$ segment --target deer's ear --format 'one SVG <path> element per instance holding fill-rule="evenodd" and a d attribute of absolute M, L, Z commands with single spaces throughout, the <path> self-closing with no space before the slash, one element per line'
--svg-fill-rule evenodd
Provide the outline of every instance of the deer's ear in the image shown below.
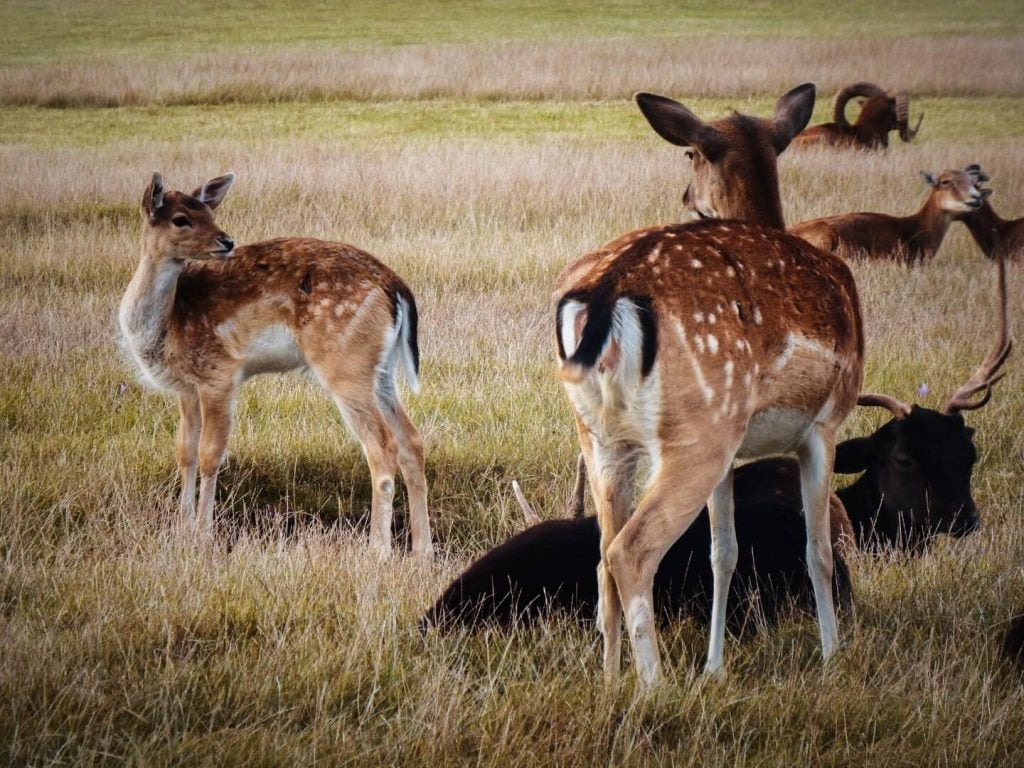
<path fill-rule="evenodd" d="M 192 196 L 208 206 L 211 209 L 215 209 L 223 200 L 235 180 L 235 174 L 229 173 L 210 180 L 200 187 L 193 191 Z"/>
<path fill-rule="evenodd" d="M 981 195 L 982 199 L 986 199 L 992 195 L 993 191 L 991 188 L 982 188 L 978 190 L 980 195 Z"/>
<path fill-rule="evenodd" d="M 772 141 L 777 154 L 781 154 L 788 146 L 792 139 L 806 127 L 812 115 L 816 96 L 816 86 L 812 83 L 804 83 L 792 89 L 782 96 L 777 102 L 772 123 Z"/>
<path fill-rule="evenodd" d="M 667 141 L 676 145 L 696 148 L 709 162 L 716 162 L 726 150 L 726 140 L 718 131 L 703 121 L 682 104 L 666 97 L 639 91 L 634 97 L 639 108 L 655 132 Z"/>
<path fill-rule="evenodd" d="M 143 213 L 151 222 L 155 220 L 164 202 L 165 187 L 160 172 L 154 172 L 151 180 L 145 190 L 142 200 L 141 208 Z"/>
<path fill-rule="evenodd" d="M 867 470 L 870 451 L 870 437 L 860 437 L 847 440 L 837 445 L 834 464 L 834 472 L 841 474 L 854 474 Z"/>
<path fill-rule="evenodd" d="M 921 171 L 920 174 L 925 183 L 931 187 L 935 187 L 938 186 L 938 178 L 931 173 L 926 171 Z"/>

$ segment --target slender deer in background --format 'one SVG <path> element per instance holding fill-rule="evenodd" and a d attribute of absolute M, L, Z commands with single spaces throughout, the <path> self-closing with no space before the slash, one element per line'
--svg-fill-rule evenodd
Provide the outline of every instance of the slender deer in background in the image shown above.
<path fill-rule="evenodd" d="M 916 126 L 912 129 L 909 124 L 909 98 L 906 92 L 889 93 L 873 83 L 862 82 L 846 86 L 837 93 L 833 103 L 833 122 L 810 127 L 801 132 L 793 141 L 794 146 L 826 145 L 835 147 L 865 149 L 884 149 L 888 147 L 888 134 L 896 129 L 904 142 L 914 141 L 924 116 L 919 116 Z M 850 124 L 845 114 L 848 101 L 858 97 L 863 99 L 860 112 L 854 123 Z"/>
<path fill-rule="evenodd" d="M 618 675 L 623 611 L 641 683 L 654 684 L 662 668 L 654 624 L 653 583 L 659 561 L 709 502 L 714 580 L 707 672 L 722 670 L 727 593 L 739 554 L 733 518 L 733 461 L 780 453 L 797 453 L 807 529 L 807 560 L 814 592 L 824 658 L 832 656 L 839 642 L 830 583 L 833 569 L 827 504 L 836 431 L 855 404 L 862 378 L 863 336 L 856 286 L 843 261 L 785 233 L 775 160 L 808 121 L 814 104 L 814 85 L 803 84 L 781 97 L 771 120 L 736 114 L 707 124 L 678 102 L 648 94 L 637 94 L 638 105 L 656 131 L 672 143 L 690 148 L 695 177 L 684 199 L 703 216 L 734 216 L 763 224 L 726 220 L 648 228 L 625 234 L 567 267 L 556 287 L 556 338 L 561 375 L 574 410 L 601 529 L 598 610 L 606 679 Z M 634 508 L 634 482 L 643 458 L 651 463 L 650 479 Z"/>
<path fill-rule="evenodd" d="M 352 246 L 309 239 L 277 239 L 239 247 L 215 224 L 213 214 L 235 179 L 232 174 L 212 179 L 189 195 L 166 189 L 159 173 L 155 173 L 142 198 L 144 225 L 142 258 L 120 304 L 119 323 L 127 346 L 146 383 L 179 396 L 180 412 L 176 451 L 182 486 L 180 507 L 184 518 L 193 518 L 203 538 L 213 536 L 216 477 L 224 458 L 237 391 L 243 382 L 255 374 L 286 371 L 308 366 L 333 397 L 344 418 L 361 443 L 372 477 L 371 546 L 383 555 L 390 552 L 395 472 L 400 467 L 409 493 L 413 551 L 424 555 L 432 552 L 422 440 L 400 403 L 396 379 L 400 370 L 414 392 L 418 387 L 417 309 L 411 289 L 383 263 Z M 200 477 L 198 510 L 194 502 L 197 466 Z"/>
<path fill-rule="evenodd" d="M 967 227 L 976 243 L 988 258 L 1002 257 L 1013 260 L 1021 258 L 1024 253 L 1024 217 L 1016 219 L 1003 219 L 993 209 L 988 198 L 990 190 L 982 190 L 984 199 L 981 206 L 966 215 L 961 219 Z M 979 170 L 979 181 L 987 181 L 988 177 Z"/>
<path fill-rule="evenodd" d="M 800 223 L 790 228 L 790 233 L 806 240 L 818 248 L 846 256 L 899 261 L 910 265 L 930 261 L 940 246 L 952 222 L 965 217 L 978 210 L 991 191 L 977 186 L 988 178 L 977 165 L 970 165 L 962 170 L 945 170 L 937 177 L 927 172 L 920 173 L 932 190 L 922 207 L 913 215 L 901 217 L 869 212 L 852 213 L 819 218 Z"/>

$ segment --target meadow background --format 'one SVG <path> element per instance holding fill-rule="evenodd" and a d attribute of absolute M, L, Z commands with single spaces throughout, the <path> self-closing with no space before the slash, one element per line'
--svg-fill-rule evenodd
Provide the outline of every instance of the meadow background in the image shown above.
<path fill-rule="evenodd" d="M 979 450 L 974 489 L 985 527 L 966 541 L 939 540 L 923 558 L 853 556 L 857 614 L 842 621 L 843 652 L 823 670 L 813 619 L 797 621 L 727 647 L 728 679 L 710 685 L 699 676 L 707 633 L 689 621 L 664 629 L 668 685 L 636 698 L 629 663 L 622 687 L 602 688 L 597 630 L 559 620 L 509 633 L 420 637 L 417 617 L 468 560 L 521 527 L 508 483 L 516 477 L 542 515 L 562 515 L 577 452 L 568 405 L 552 374 L 550 289 L 567 261 L 631 227 L 678 220 L 688 171 L 680 152 L 654 135 L 628 97 L 640 88 L 673 95 L 707 117 L 735 108 L 767 115 L 778 94 L 808 79 L 820 87 L 815 122 L 826 120 L 837 87 L 861 79 L 911 91 L 912 114 L 927 114 L 918 141 L 878 154 L 787 151 L 780 160 L 787 221 L 853 210 L 911 213 L 928 194 L 917 174 L 977 162 L 991 173 L 995 209 L 1019 217 L 1024 205 L 1024 5 L 1016 2 L 707 3 L 402 2 L 174 3 L 6 0 L 0 8 L 0 763 L 9 764 L 702 765 L 751 764 L 1020 765 L 1024 760 L 1024 684 L 997 656 L 997 640 L 1008 618 L 1024 605 L 1024 376 L 1017 350 L 990 406 L 969 415 Z M 241 395 L 219 502 L 230 551 L 204 553 L 173 531 L 175 403 L 140 387 L 116 340 L 116 305 L 139 256 L 141 192 L 155 169 L 185 191 L 229 169 L 239 177 L 217 220 L 240 243 L 281 235 L 316 236 L 356 243 L 395 267 L 414 288 L 421 308 L 422 392 L 405 400 L 427 443 L 432 520 L 440 556 L 430 563 L 399 555 L 381 566 L 364 549 L 370 485 L 361 452 L 315 384 L 303 375 L 257 379 Z M 994 329 L 994 270 L 956 224 L 934 263 L 913 272 L 889 265 L 857 266 L 868 333 L 867 388 L 889 392 L 937 407 L 989 351 Z M 845 435 L 865 434 L 884 414 L 864 409 L 849 419 Z M 1010 272 L 1011 313 L 1020 328 L 1024 272 Z"/>

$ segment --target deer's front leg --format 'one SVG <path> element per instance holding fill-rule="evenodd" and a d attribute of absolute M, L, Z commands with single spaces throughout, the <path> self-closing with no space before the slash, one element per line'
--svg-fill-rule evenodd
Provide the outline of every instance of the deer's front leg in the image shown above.
<path fill-rule="evenodd" d="M 189 394 L 180 396 L 179 401 L 180 418 L 177 431 L 176 448 L 176 458 L 179 471 L 181 488 L 180 503 L 180 523 L 185 524 L 193 519 L 195 512 L 196 475 L 201 424 L 201 414 L 198 396 Z"/>
<path fill-rule="evenodd" d="M 226 447 L 230 431 L 234 389 L 221 390 L 205 389 L 200 392 L 199 399 L 201 414 L 201 433 L 199 441 L 199 465 L 200 481 L 199 500 L 196 518 L 196 527 L 203 539 L 212 539 L 214 529 L 214 502 L 216 490 L 217 474 L 226 454 Z"/>

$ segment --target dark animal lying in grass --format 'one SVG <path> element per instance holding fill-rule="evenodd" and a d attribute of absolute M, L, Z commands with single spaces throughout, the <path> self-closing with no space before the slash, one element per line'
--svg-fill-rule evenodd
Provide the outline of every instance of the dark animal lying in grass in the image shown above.
<path fill-rule="evenodd" d="M 884 395 L 862 395 L 858 404 L 886 407 L 895 417 L 869 436 L 848 440 L 837 446 L 834 471 L 843 474 L 864 472 L 853 484 L 836 492 L 846 509 L 859 546 L 880 546 L 919 550 L 929 539 L 944 532 L 958 537 L 974 531 L 981 522 L 971 491 L 971 476 L 977 455 L 973 440 L 974 430 L 966 425 L 961 412 L 980 408 L 989 402 L 993 386 L 1005 375 L 999 372 L 1013 348 L 1009 332 L 1005 263 L 1002 258 L 996 259 L 999 304 L 997 337 L 993 349 L 972 376 L 948 398 L 940 411 L 908 404 Z"/>
<path fill-rule="evenodd" d="M 594 516 L 539 522 L 484 554 L 459 576 L 421 620 L 421 628 L 493 623 L 505 625 L 552 610 L 570 611 L 585 619 L 594 618 L 597 602 L 597 568 L 600 557 L 598 524 Z M 762 621 L 772 625 L 789 605 L 814 615 L 814 597 L 805 562 L 806 537 L 801 508 L 799 473 L 795 460 L 770 458 L 743 466 L 735 471 L 735 509 L 739 559 L 730 590 L 728 624 L 733 631 L 753 628 Z M 663 617 L 692 616 L 705 623 L 710 613 L 712 594 L 709 517 L 706 508 L 662 559 L 654 584 L 655 607 Z M 833 591 L 837 606 L 849 608 L 853 600 L 848 568 L 838 551 L 835 556 Z M 843 520 L 834 497 L 831 512 Z"/>
<path fill-rule="evenodd" d="M 1002 651 L 1004 658 L 1018 665 L 1024 671 L 1024 609 L 1021 614 L 1016 616 L 1011 620 L 1010 625 L 1003 640 Z"/>

